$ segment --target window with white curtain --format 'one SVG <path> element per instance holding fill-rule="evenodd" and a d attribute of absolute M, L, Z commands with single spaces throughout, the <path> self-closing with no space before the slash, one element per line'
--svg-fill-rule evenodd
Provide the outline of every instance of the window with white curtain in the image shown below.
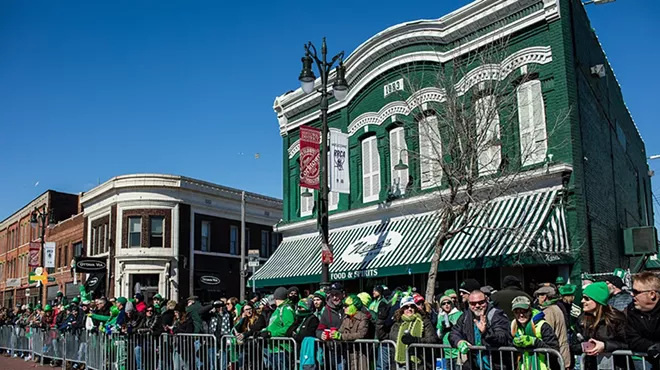
<path fill-rule="evenodd" d="M 305 188 L 300 186 L 300 216 L 303 217 L 312 215 L 313 211 L 314 203 L 314 190 Z M 310 194 L 305 194 L 307 190 Z M 306 195 L 312 195 L 310 196 L 304 196 Z"/>
<path fill-rule="evenodd" d="M 545 108 L 542 93 L 541 82 L 538 80 L 531 80 L 520 85 L 517 89 L 517 95 L 520 137 L 521 161 L 523 166 L 544 162 L 547 155 L 547 138 Z"/>
<path fill-rule="evenodd" d="M 380 193 L 380 158 L 377 145 L 377 139 L 375 135 L 362 140 L 362 179 L 363 201 L 364 203 L 378 200 Z"/>
<path fill-rule="evenodd" d="M 477 124 L 478 136 L 480 140 L 478 147 L 478 167 L 480 176 L 490 175 L 498 171 L 501 161 L 500 128 L 500 122 L 496 104 L 496 97 L 489 95 L 478 99 L 475 103 L 475 112 Z"/>
<path fill-rule="evenodd" d="M 420 154 L 420 170 L 421 188 L 424 189 L 435 187 L 440 185 L 442 177 L 442 169 L 441 165 L 442 157 L 442 145 L 437 116 L 428 116 L 418 123 Z"/>
<path fill-rule="evenodd" d="M 405 131 L 403 127 L 398 127 L 393 129 L 389 132 L 390 150 L 391 189 L 394 194 L 405 194 L 406 187 L 408 182 L 409 174 L 409 169 L 401 170 L 394 169 L 399 162 L 408 165 L 408 158 L 407 145 L 405 139 Z"/>

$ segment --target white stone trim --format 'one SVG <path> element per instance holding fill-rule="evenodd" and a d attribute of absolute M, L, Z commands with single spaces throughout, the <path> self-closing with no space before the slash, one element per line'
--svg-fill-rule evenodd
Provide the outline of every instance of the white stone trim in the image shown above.
<path fill-rule="evenodd" d="M 300 140 L 296 140 L 288 149 L 288 153 L 289 159 L 291 159 L 299 152 L 300 148 Z"/>
<path fill-rule="evenodd" d="M 426 40 L 430 43 L 444 44 L 451 41 L 446 25 L 446 20 L 463 10 L 455 12 L 438 20 L 409 22 L 392 27 L 378 34 L 358 47 L 345 63 L 347 67 L 347 78 L 352 86 L 347 97 L 343 102 L 336 102 L 330 106 L 329 113 L 347 105 L 355 95 L 355 91 L 360 91 L 359 86 L 369 82 L 375 77 L 370 73 L 356 84 L 354 80 L 364 69 L 359 67 L 359 60 L 374 60 L 381 54 L 408 43 L 417 42 L 421 39 Z M 545 1 L 543 9 L 511 23 L 447 52 L 432 52 L 435 56 L 432 61 L 442 63 L 479 48 L 536 23 L 551 20 L 558 11 L 557 3 Z M 289 122 L 286 116 L 301 110 L 321 98 L 315 94 L 305 95 L 299 87 L 296 91 L 277 97 L 274 106 L 280 122 L 280 131 L 283 135 L 301 125 L 318 118 L 318 111 L 293 122 Z M 494 1 L 475 1 L 464 8 L 463 13 L 469 8 L 478 8 L 482 10 L 476 14 L 470 14 L 475 19 L 467 19 L 460 23 L 460 29 L 465 28 L 477 19 L 483 18 L 479 14 L 503 13 L 498 19 L 529 5 L 535 1 L 502 0 Z M 334 77 L 334 71 L 329 77 L 330 82 Z M 523 7 L 519 5 L 525 3 Z"/>
<path fill-rule="evenodd" d="M 513 71 L 522 66 L 533 63 L 538 64 L 546 64 L 552 61 L 551 46 L 537 46 L 524 49 L 510 55 L 499 64 L 490 64 L 477 67 L 469 72 L 455 85 L 455 89 L 459 95 L 463 95 L 473 87 L 481 82 L 491 80 L 503 80 Z M 433 87 L 428 87 L 415 92 L 405 101 L 398 101 L 389 103 L 381 108 L 378 112 L 366 112 L 355 118 L 348 126 L 348 135 L 353 135 L 366 125 L 372 124 L 380 125 L 395 114 L 409 115 L 412 110 L 429 102 L 444 102 L 446 95 L 444 89 Z"/>

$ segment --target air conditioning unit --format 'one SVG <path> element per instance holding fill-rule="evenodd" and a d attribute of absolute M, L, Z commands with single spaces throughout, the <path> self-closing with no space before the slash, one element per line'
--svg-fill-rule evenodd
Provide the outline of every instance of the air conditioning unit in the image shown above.
<path fill-rule="evenodd" d="M 643 227 L 637 227 L 624 229 L 624 252 L 626 256 L 652 255 L 658 253 L 657 242 L 657 233 L 655 227 L 651 226 L 645 226 Z"/>

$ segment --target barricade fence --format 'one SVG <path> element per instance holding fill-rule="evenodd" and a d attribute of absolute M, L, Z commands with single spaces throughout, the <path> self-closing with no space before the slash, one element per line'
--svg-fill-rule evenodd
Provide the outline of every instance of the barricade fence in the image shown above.
<path fill-rule="evenodd" d="M 535 369 L 540 370 L 565 369 L 563 358 L 557 350 L 543 348 L 526 351 L 513 347 L 488 348 L 481 346 L 468 346 L 468 350 L 462 352 L 447 345 L 414 343 L 398 352 L 396 342 L 371 340 L 341 341 L 322 341 L 315 338 L 305 338 L 300 344 L 292 338 L 271 338 L 232 336 L 223 336 L 218 342 L 215 336 L 208 334 L 153 335 L 149 332 L 141 331 L 134 333 L 106 333 L 95 330 L 85 330 L 61 332 L 53 329 L 25 328 L 4 325 L 0 327 L 0 350 L 9 354 L 27 355 L 42 363 L 53 361 L 65 368 L 77 368 L 82 365 L 91 370 L 282 370 L 306 369 L 327 370 L 446 370 L 469 369 L 474 370 L 507 369 L 518 370 Z M 578 356 L 575 363 L 579 368 L 651 370 L 651 366 L 644 353 L 634 353 L 630 351 L 616 351 L 598 356 Z"/>

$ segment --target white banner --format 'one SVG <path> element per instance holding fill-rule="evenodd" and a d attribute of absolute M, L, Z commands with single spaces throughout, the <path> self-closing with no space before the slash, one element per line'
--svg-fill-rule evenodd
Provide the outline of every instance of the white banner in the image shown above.
<path fill-rule="evenodd" d="M 44 267 L 47 268 L 54 268 L 55 266 L 55 251 L 56 243 L 54 242 L 47 242 L 45 243 L 44 244 Z"/>
<path fill-rule="evenodd" d="M 330 136 L 329 159 L 329 188 L 331 192 L 350 194 L 348 143 L 348 135 L 332 128 L 329 132 Z"/>
<path fill-rule="evenodd" d="M 21 279 L 19 278 L 8 278 L 10 279 L 6 279 L 6 287 L 20 287 L 21 283 Z"/>

